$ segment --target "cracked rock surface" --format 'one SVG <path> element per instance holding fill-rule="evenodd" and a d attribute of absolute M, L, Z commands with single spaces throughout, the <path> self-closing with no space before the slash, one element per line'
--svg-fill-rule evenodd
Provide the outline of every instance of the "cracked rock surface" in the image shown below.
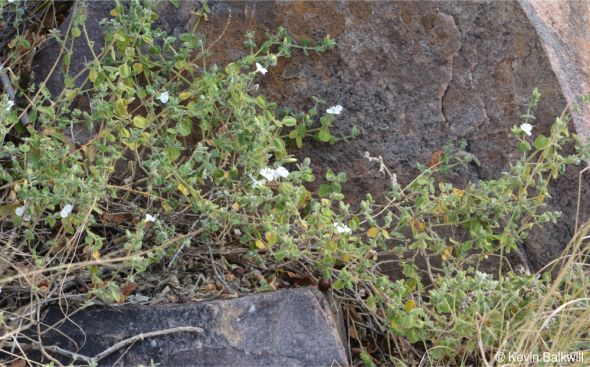
<path fill-rule="evenodd" d="M 497 178 L 518 155 L 516 143 L 509 133 L 511 127 L 520 124 L 533 88 L 538 87 L 542 96 L 537 112 L 534 134 L 547 133 L 551 124 L 567 105 L 564 93 L 548 59 L 543 43 L 517 1 L 488 2 L 264 2 L 210 2 L 210 21 L 202 23 L 198 31 L 207 34 L 209 41 L 218 40 L 212 50 L 216 56 L 210 61 L 224 63 L 245 54 L 242 44 L 246 30 L 256 30 L 258 35 L 284 25 L 294 37 L 319 39 L 328 33 L 338 42 L 337 48 L 323 55 L 306 57 L 295 51 L 292 60 L 282 60 L 259 80 L 262 91 L 281 105 L 301 110 L 312 106 L 311 95 L 326 100 L 329 105 L 340 104 L 345 108 L 336 121 L 336 129 L 344 133 L 357 124 L 363 135 L 347 144 L 328 145 L 310 142 L 296 155 L 311 158 L 317 177 L 323 177 L 327 168 L 348 173 L 348 183 L 342 188 L 352 203 L 358 203 L 369 192 L 379 196 L 388 189 L 389 182 L 363 157 L 366 150 L 374 156 L 380 155 L 403 184 L 417 176 L 416 162 L 428 163 L 432 154 L 448 142 L 465 140 L 469 151 L 477 156 L 481 163 L 458 172 L 451 179 L 460 186 L 483 179 Z M 570 168 L 554 185 L 549 208 L 565 213 L 557 224 L 545 226 L 524 244 L 533 266 L 538 269 L 558 255 L 573 235 L 579 168 Z M 163 3 L 159 5 L 159 25 L 173 35 L 192 30 L 196 18 L 190 13 L 200 5 L 192 2 L 181 2 L 179 8 Z M 92 21 L 108 16 L 109 6 L 102 3 L 90 7 L 88 19 Z M 91 59 L 81 46 L 72 59 L 73 64 Z M 51 61 L 49 47 L 38 55 L 40 65 Z M 581 203 L 590 202 L 590 191 L 585 183 Z M 59 70 L 55 81 L 50 90 L 59 90 Z M 582 219 L 587 218 L 588 208 L 582 207 Z M 96 32 L 89 37 L 97 41 L 102 35 Z M 220 36 L 229 19 L 226 31 Z"/>
<path fill-rule="evenodd" d="M 338 333 L 336 321 L 324 296 L 317 289 L 299 288 L 253 295 L 231 300 L 220 300 L 176 305 L 144 306 L 99 307 L 82 310 L 72 314 L 63 324 L 59 323 L 56 331 L 49 332 L 43 339 L 44 345 L 55 345 L 72 352 L 92 357 L 118 342 L 138 334 L 184 326 L 201 327 L 204 333 L 179 332 L 138 341 L 123 355 L 126 347 L 99 362 L 99 366 L 136 366 L 140 364 L 149 366 L 151 360 L 163 366 L 348 366 L 347 358 Z M 52 307 L 44 320 L 45 325 L 51 325 L 64 319 L 64 315 L 58 307 Z M 64 364 L 70 362 L 56 354 Z"/>

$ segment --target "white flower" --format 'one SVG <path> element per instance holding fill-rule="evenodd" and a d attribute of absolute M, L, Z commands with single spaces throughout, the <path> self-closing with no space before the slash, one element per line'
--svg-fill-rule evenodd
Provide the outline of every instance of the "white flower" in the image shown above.
<path fill-rule="evenodd" d="M 529 136 L 531 136 L 532 131 L 533 127 L 531 124 L 528 123 L 524 123 L 520 125 L 520 129 L 526 134 Z"/>
<path fill-rule="evenodd" d="M 145 217 L 145 222 L 155 222 L 157 218 L 157 214 L 156 216 L 149 215 L 151 214 L 146 214 Z"/>
<path fill-rule="evenodd" d="M 264 179 L 258 180 L 255 178 L 250 174 L 248 174 L 248 175 L 252 181 L 252 186 L 256 188 L 256 187 L 260 187 L 264 185 L 267 181 Z"/>
<path fill-rule="evenodd" d="M 252 178 L 253 183 L 253 187 L 260 187 L 264 185 L 267 181 L 264 179 L 259 180 L 253 179 Z"/>
<path fill-rule="evenodd" d="M 352 232 L 352 231 L 348 226 L 335 222 L 334 221 L 333 225 L 335 229 L 336 233 L 341 234 L 348 234 Z"/>
<path fill-rule="evenodd" d="M 61 218 L 65 218 L 69 216 L 69 215 L 72 211 L 74 207 L 72 204 L 66 204 L 62 209 L 60 213 Z"/>
<path fill-rule="evenodd" d="M 162 103 L 166 104 L 168 102 L 170 95 L 168 91 L 164 91 L 157 97 Z"/>
<path fill-rule="evenodd" d="M 15 104 L 16 103 L 12 100 L 8 100 L 7 104 L 6 111 L 10 111 Z"/>
<path fill-rule="evenodd" d="M 342 112 L 343 108 L 341 105 L 336 105 L 331 107 L 326 110 L 326 113 L 331 114 L 338 115 Z"/>
<path fill-rule="evenodd" d="M 274 179 L 274 170 L 269 168 L 262 168 L 259 173 L 263 176 L 266 180 L 271 181 Z"/>
<path fill-rule="evenodd" d="M 282 166 L 280 166 L 275 169 L 268 168 L 268 167 L 261 169 L 259 173 L 268 181 L 272 181 L 276 179 L 288 177 L 289 173 L 289 171 L 285 168 Z M 267 181 L 261 180 L 265 182 L 263 182 L 257 181 L 253 179 L 255 182 L 255 186 L 259 184 L 263 184 Z"/>
<path fill-rule="evenodd" d="M 261 65 L 260 63 L 256 63 L 256 72 L 259 72 L 264 75 L 265 74 L 266 74 L 268 70 Z"/>
<path fill-rule="evenodd" d="M 21 206 L 17 208 L 16 207 L 15 212 L 16 216 L 21 217 L 24 215 L 26 208 L 25 206 Z"/>
<path fill-rule="evenodd" d="M 283 167 L 282 166 L 278 166 L 273 172 L 273 177 L 276 179 L 281 177 L 285 178 L 289 175 L 289 171 Z"/>

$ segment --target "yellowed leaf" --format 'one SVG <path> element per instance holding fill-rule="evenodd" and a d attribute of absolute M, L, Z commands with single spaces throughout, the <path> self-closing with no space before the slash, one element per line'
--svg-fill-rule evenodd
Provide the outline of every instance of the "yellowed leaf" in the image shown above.
<path fill-rule="evenodd" d="M 191 96 L 192 98 L 192 93 L 187 91 L 186 91 L 179 93 L 179 97 L 180 101 L 183 101 L 189 99 Z"/>
<path fill-rule="evenodd" d="M 367 236 L 370 238 L 376 238 L 379 232 L 379 229 L 376 227 L 371 227 L 367 232 Z"/>
<path fill-rule="evenodd" d="M 446 247 L 442 252 L 442 254 L 441 256 L 443 261 L 447 261 L 451 256 L 452 252 L 452 249 L 450 247 Z"/>
<path fill-rule="evenodd" d="M 411 224 L 415 232 L 420 233 L 424 232 L 426 228 L 426 224 L 421 220 L 419 219 L 414 219 Z"/>
<path fill-rule="evenodd" d="M 273 232 L 266 232 L 265 234 L 265 238 L 269 246 L 273 246 L 276 242 L 277 241 L 277 237 L 275 233 Z"/>
<path fill-rule="evenodd" d="M 136 151 L 138 147 L 138 143 L 134 142 L 130 142 L 123 140 L 123 142 L 127 147 L 133 151 Z"/>
<path fill-rule="evenodd" d="M 341 255 L 340 258 L 343 262 L 348 263 L 352 260 L 352 254 L 347 252 Z"/>
<path fill-rule="evenodd" d="M 256 240 L 255 245 L 258 249 L 263 250 L 267 249 L 266 248 L 266 247 L 265 243 L 261 240 Z"/>
<path fill-rule="evenodd" d="M 117 213 L 103 212 L 102 215 L 102 219 L 107 222 L 116 223 L 127 223 L 131 221 L 133 217 L 130 213 Z"/>
<path fill-rule="evenodd" d="M 308 230 L 308 226 L 307 222 L 303 221 L 300 221 L 299 224 L 302 229 L 306 232 Z"/>
<path fill-rule="evenodd" d="M 170 213 L 172 211 L 172 207 L 166 202 L 168 201 L 162 201 L 161 204 L 162 207 L 166 213 Z"/>
<path fill-rule="evenodd" d="M 463 197 L 465 192 L 464 190 L 456 188 L 452 188 L 454 189 L 452 190 L 454 194 L 460 197 Z"/>
<path fill-rule="evenodd" d="M 429 167 L 433 167 L 438 165 L 439 164 L 440 164 L 443 153 L 441 150 L 437 150 L 431 155 L 431 159 L 429 163 Z"/>
<path fill-rule="evenodd" d="M 121 293 L 126 297 L 132 294 L 136 291 L 138 287 L 137 284 L 133 283 L 127 283 L 120 288 Z"/>
<path fill-rule="evenodd" d="M 189 189 L 183 184 L 181 183 L 180 182 L 177 186 L 178 189 L 183 195 L 188 197 L 190 193 Z"/>
<path fill-rule="evenodd" d="M 404 308 L 406 312 L 409 312 L 415 308 L 416 308 L 416 304 L 415 300 L 411 300 L 413 299 L 409 300 L 405 303 Z"/>

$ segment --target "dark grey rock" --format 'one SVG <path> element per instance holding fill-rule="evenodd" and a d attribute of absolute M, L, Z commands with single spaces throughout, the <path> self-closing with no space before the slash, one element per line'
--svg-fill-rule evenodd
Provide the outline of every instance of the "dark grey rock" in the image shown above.
<path fill-rule="evenodd" d="M 116 343 L 138 334 L 183 326 L 195 326 L 204 329 L 203 333 L 182 332 L 149 338 L 135 343 L 129 350 L 123 348 L 99 362 L 101 366 L 124 366 L 150 365 L 150 360 L 163 366 L 347 366 L 347 359 L 330 306 L 324 296 L 317 289 L 301 288 L 260 294 L 229 300 L 220 300 L 176 305 L 99 307 L 85 309 L 71 314 L 65 320 L 64 313 L 57 307 L 51 308 L 44 320 L 44 325 L 56 325 L 56 330 L 46 333 L 43 338 L 44 346 L 53 345 L 91 358 Z M 60 354 L 53 354 L 64 363 L 69 363 Z"/>

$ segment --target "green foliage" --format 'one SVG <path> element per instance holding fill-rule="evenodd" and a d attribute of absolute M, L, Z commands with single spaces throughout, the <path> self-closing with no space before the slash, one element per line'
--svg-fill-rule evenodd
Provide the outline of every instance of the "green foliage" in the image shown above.
<path fill-rule="evenodd" d="M 0 208 L 17 233 L 19 246 L 29 254 L 31 267 L 53 277 L 63 274 L 64 264 L 80 264 L 75 268 L 89 273 L 92 286 L 87 292 L 108 301 L 122 301 L 122 285 L 139 277 L 153 266 L 167 262 L 185 246 L 202 244 L 239 245 L 255 261 L 276 267 L 294 262 L 331 281 L 334 292 L 361 308 L 374 330 L 393 339 L 398 336 L 429 351 L 428 359 L 449 364 L 497 347 L 507 327 L 522 324 L 535 310 L 539 295 L 546 291 L 551 280 L 512 271 L 504 260 L 504 255 L 517 250 L 533 228 L 555 220 L 559 214 L 545 210 L 549 182 L 563 172 L 567 164 L 577 164 L 588 155 L 582 150 L 564 157 L 560 152 L 569 139 L 566 117 L 558 118 L 547 136 L 537 134 L 533 141 L 521 127 L 512 130 L 522 157 L 497 179 L 470 184 L 462 189 L 441 181 L 439 175 L 476 159 L 458 146 L 447 146 L 432 167 L 420 166 L 422 173 L 403 189 L 381 159 L 367 155 L 367 165 L 378 161 L 380 170 L 388 174 L 392 190 L 379 202 L 370 195 L 360 203 L 360 211 L 352 211 L 341 191 L 347 175 L 328 170 L 317 192 L 311 192 L 307 185 L 315 180 L 308 158 L 298 162 L 291 153 L 309 138 L 336 145 L 358 135 L 356 130 L 337 138 L 332 129 L 338 115 L 323 112 L 327 103 L 314 97 L 314 106 L 306 112 L 284 111 L 259 93 L 256 82 L 282 58 L 290 58 L 294 50 L 322 53 L 336 46 L 329 36 L 317 44 L 294 41 L 284 28 L 265 36 L 261 44 L 253 32 L 247 33 L 244 44 L 249 54 L 223 67 L 207 62 L 211 55 L 205 39 L 192 33 L 170 36 L 152 26 L 158 17 L 152 7 L 132 3 L 112 9 L 113 18 L 103 23 L 107 31 L 105 52 L 92 60 L 85 78 L 91 87 L 90 99 L 91 113 L 70 107 L 74 98 L 84 92 L 72 82 L 54 101 L 46 90 L 33 103 L 30 116 L 33 124 L 18 132 L 18 110 L 7 111 L 7 99 L 0 104 L 0 185 L 9 192 L 10 202 Z M 403 276 L 394 281 L 379 273 L 382 254 L 392 255 Z M 101 224 L 113 207 L 124 207 L 133 217 L 107 230 Z M 499 256 L 497 274 L 480 272 L 479 263 Z M 90 140 L 81 145 L 69 136 L 72 131 L 92 131 Z M 532 112 L 540 97 L 535 91 L 524 123 L 535 121 Z M 75 38 L 86 32 L 81 20 L 70 33 Z M 364 349 L 360 357 L 367 366 L 373 364 L 372 358 Z M 0 286 L 22 278 L 15 274 L 0 280 Z M 116 271 L 108 274 L 103 270 L 116 265 Z M 255 286 L 268 289 L 265 279 Z"/>

